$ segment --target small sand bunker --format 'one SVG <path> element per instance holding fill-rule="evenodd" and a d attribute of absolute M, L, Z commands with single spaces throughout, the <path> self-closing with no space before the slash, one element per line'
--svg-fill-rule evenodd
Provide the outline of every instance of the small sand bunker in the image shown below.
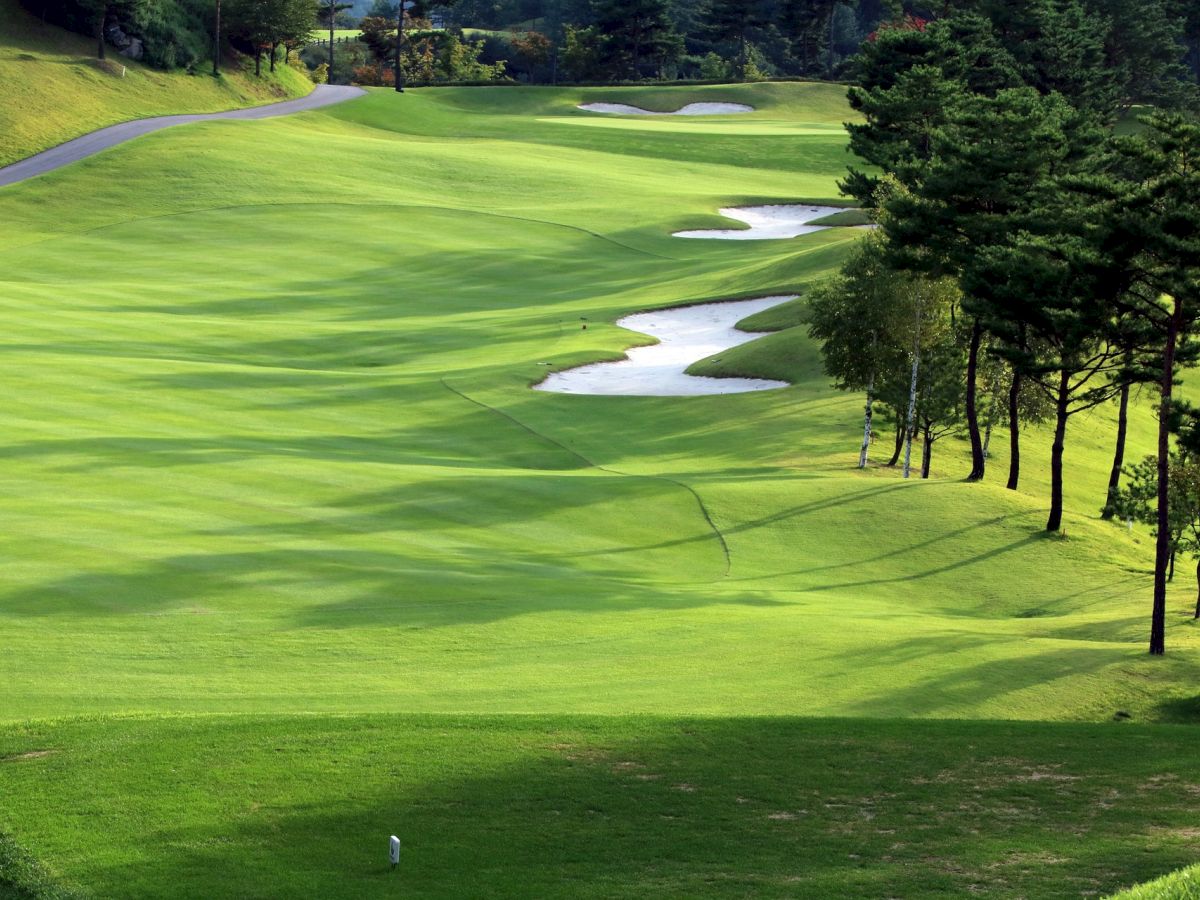
<path fill-rule="evenodd" d="M 807 223 L 844 211 L 842 208 L 805 205 L 768 205 L 749 207 L 723 208 L 718 211 L 723 216 L 743 222 L 751 227 L 747 229 L 712 229 L 675 232 L 673 236 L 683 238 L 738 240 L 754 240 L 787 239 L 822 230 L 832 226 L 812 225 Z"/>
<path fill-rule="evenodd" d="M 551 392 L 598 395 L 654 396 L 685 396 L 738 393 L 786 387 L 786 382 L 761 379 L 700 377 L 685 374 L 686 368 L 693 363 L 761 336 L 757 333 L 738 331 L 734 326 L 741 319 L 793 299 L 797 295 L 782 295 L 739 301 L 717 302 L 636 314 L 617 320 L 619 326 L 658 338 L 659 344 L 629 349 L 625 360 L 591 364 L 549 375 L 534 389 Z"/>
<path fill-rule="evenodd" d="M 673 112 L 658 112 L 620 103 L 590 103 L 578 105 L 579 109 L 590 112 L 630 115 L 669 116 L 696 116 L 729 114 L 753 112 L 755 108 L 744 104 L 720 102 L 699 102 L 688 104 Z"/>

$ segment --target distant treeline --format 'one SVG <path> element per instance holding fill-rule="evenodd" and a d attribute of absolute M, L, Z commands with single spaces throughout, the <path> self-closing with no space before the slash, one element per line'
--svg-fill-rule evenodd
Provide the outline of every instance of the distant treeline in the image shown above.
<path fill-rule="evenodd" d="M 778 76 L 847 77 L 859 47 L 883 25 L 910 17 L 927 22 L 964 12 L 981 14 L 1004 29 L 1027 18 L 1033 7 L 1059 8 L 1075 5 L 1075 0 L 950 0 L 912 3 L 895 0 L 711 0 L 697 3 L 690 0 L 461 0 L 440 12 L 447 25 L 486 30 L 484 61 L 506 60 L 512 77 L 537 82 L 552 80 L 592 81 L 651 79 L 749 79 Z M 1179 48 L 1169 54 L 1186 61 L 1194 74 L 1200 71 L 1200 4 L 1192 0 L 1080 0 L 1079 5 L 1104 40 L 1110 57 L 1118 64 L 1163 51 L 1164 43 Z M 529 47 L 529 32 L 545 37 Z"/>
<path fill-rule="evenodd" d="M 441 80 L 456 78 L 511 79 L 535 83 L 595 83 L 662 80 L 753 80 L 772 77 L 852 78 L 860 47 L 882 28 L 899 21 L 929 22 L 962 14 L 979 14 L 994 23 L 998 37 L 1014 44 L 1036 38 L 1026 31 L 1040 8 L 1056 13 L 1077 9 L 1103 47 L 1106 62 L 1135 81 L 1167 64 L 1181 66 L 1182 78 L 1200 73 L 1200 3 L 1195 0 L 951 0 L 911 3 L 889 0 L 707 0 L 459 0 L 450 4 L 422 3 L 405 27 L 425 31 L 422 65 Z M 305 43 L 312 28 L 328 24 L 331 3 L 312 0 L 21 0 L 37 16 L 77 32 L 92 35 L 126 55 L 162 68 L 189 67 L 211 56 L 218 1 L 225 5 L 222 45 L 271 58 Z M 352 47 L 344 61 L 335 61 L 335 81 L 384 72 L 386 27 L 396 25 L 396 0 L 355 0 L 331 5 L 337 27 L 361 27 L 377 36 L 371 49 Z M 440 53 L 447 63 L 430 68 L 429 57 Z M 1134 83 L 1131 96 L 1141 96 L 1143 89 Z M 443 30 L 454 39 L 432 36 Z"/>

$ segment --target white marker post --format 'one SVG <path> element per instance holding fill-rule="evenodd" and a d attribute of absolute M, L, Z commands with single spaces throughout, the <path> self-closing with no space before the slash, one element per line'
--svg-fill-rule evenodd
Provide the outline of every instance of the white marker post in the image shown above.
<path fill-rule="evenodd" d="M 401 844 L 400 840 L 397 836 L 393 835 L 389 838 L 389 856 L 392 870 L 396 869 L 400 860 L 400 852 Z"/>

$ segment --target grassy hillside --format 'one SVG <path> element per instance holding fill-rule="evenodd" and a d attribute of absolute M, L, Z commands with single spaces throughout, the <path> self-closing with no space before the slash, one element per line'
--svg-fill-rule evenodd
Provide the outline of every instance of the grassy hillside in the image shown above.
<path fill-rule="evenodd" d="M 1197 900 L 1200 896 L 1200 866 L 1193 866 L 1136 887 L 1115 896 L 1113 900 Z"/>
<path fill-rule="evenodd" d="M 122 121 L 156 115 L 216 111 L 261 104 L 306 94 L 313 86 L 301 73 L 287 67 L 277 67 L 277 73 L 254 77 L 252 60 L 229 60 L 223 78 L 213 79 L 205 66 L 202 73 L 191 77 L 181 71 L 167 72 L 146 67 L 111 52 L 108 66 L 95 59 L 96 41 L 42 23 L 19 6 L 16 0 L 0 0 L 0 84 L 5 85 L 0 103 L 0 167 L 93 130 Z"/>
<path fill-rule="evenodd" d="M 763 316 L 781 333 L 742 348 L 741 366 L 775 366 L 796 382 L 779 392 L 692 398 L 580 397 L 529 391 L 547 370 L 618 355 L 638 338 L 610 323 L 630 311 L 699 300 L 800 291 L 832 270 L 862 232 L 839 228 L 784 242 L 674 240 L 672 229 L 725 225 L 716 208 L 740 202 L 833 199 L 846 160 L 840 87 L 776 84 L 679 90 L 432 89 L 370 96 L 328 111 L 257 123 L 213 122 L 159 133 L 0 194 L 0 376 L 8 388 L 0 470 L 1 653 L 0 825 L 66 884 L 139 896 L 227 895 L 230 878 L 254 870 L 259 897 L 277 885 L 322 884 L 332 896 L 375 896 L 393 883 L 376 867 L 388 833 L 403 833 L 422 895 L 540 894 L 840 896 L 905 883 L 904 896 L 1118 890 L 1196 859 L 1193 729 L 1145 722 L 1195 722 L 1200 655 L 1189 577 L 1172 588 L 1167 658 L 1148 658 L 1149 538 L 1097 520 L 1110 453 L 1109 410 L 1071 424 L 1066 537 L 1043 537 L 1048 436 L 1029 433 L 1023 492 L 1003 491 L 1003 471 L 967 485 L 964 444 L 946 440 L 930 482 L 902 482 L 888 469 L 855 470 L 861 398 L 833 392 L 797 322 L 802 301 Z M 750 102 L 759 112 L 726 120 L 593 117 L 574 108 L 586 98 L 674 108 L 699 99 Z M 81 820 L 103 826 L 101 860 L 71 848 Z M 1129 456 L 1151 448 L 1151 412 L 1138 406 Z M 1054 728 L 1005 720 L 1075 720 Z"/>

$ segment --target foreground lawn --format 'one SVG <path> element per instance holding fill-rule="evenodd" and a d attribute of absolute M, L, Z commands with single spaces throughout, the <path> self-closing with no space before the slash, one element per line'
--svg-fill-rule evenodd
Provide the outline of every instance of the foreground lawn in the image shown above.
<path fill-rule="evenodd" d="M 214 122 L 155 134 L 0 194 L 0 378 L 8 388 L 0 474 L 0 687 L 2 827 L 67 886 L 144 896 L 229 894 L 236 877 L 267 897 L 275 885 L 319 885 L 326 895 L 373 896 L 395 884 L 430 894 L 957 895 L 974 888 L 1002 896 L 1111 891 L 1194 862 L 1189 728 L 1146 723 L 1196 721 L 1200 656 L 1190 577 L 1171 591 L 1167 658 L 1147 657 L 1151 548 L 1147 534 L 1098 521 L 1112 447 L 1109 409 L 1070 425 L 1066 537 L 1043 537 L 1049 436 L 1028 432 L 1022 492 L 1003 491 L 1002 457 L 982 485 L 966 485 L 963 442 L 940 444 L 931 482 L 903 482 L 889 469 L 855 470 L 862 401 L 831 390 L 803 325 L 803 299 L 749 323 L 778 332 L 700 367 L 787 377 L 791 388 L 755 394 L 689 398 L 578 397 L 529 391 L 548 370 L 611 357 L 643 339 L 610 324 L 626 312 L 694 301 L 802 291 L 834 269 L 862 232 L 836 228 L 787 242 L 678 241 L 671 230 L 724 226 L 716 208 L 741 202 L 833 201 L 846 162 L 842 87 L 795 84 L 671 89 L 385 89 L 334 109 L 263 123 Z M 759 111 L 730 119 L 650 120 L 591 116 L 575 108 L 586 99 L 664 108 L 726 98 Z M 390 831 L 401 833 L 413 857 L 396 877 L 377 867 Z M 1129 459 L 1150 451 L 1154 418 L 1144 402 L 1134 411 Z M 112 839 L 84 856 L 76 827 L 85 819 Z M 1005 720 L 1075 720 L 1080 725 L 1008 725 Z"/>
<path fill-rule="evenodd" d="M 83 886 L 104 897 L 285 896 L 788 897 L 1099 896 L 1197 858 L 1200 785 L 1195 783 L 1193 730 L 1175 727 L 839 720 L 369 716 L 346 718 L 278 717 L 90 720 L 0 730 L 0 762 L 12 791 L 5 816 L 65 887 Z M 386 840 L 393 832 L 403 839 L 403 866 L 394 874 L 386 866 Z"/>
<path fill-rule="evenodd" d="M 211 112 L 262 104 L 305 95 L 313 88 L 308 79 L 292 68 L 278 65 L 276 72 L 254 77 L 252 60 L 227 61 L 221 79 L 210 77 L 211 61 L 197 63 L 197 75 L 157 70 L 122 57 L 110 46 L 107 64 L 95 59 L 96 40 L 44 24 L 13 0 L 0 0 L 0 149 L 0 167 L 96 129 L 128 120 L 166 114 Z"/>

